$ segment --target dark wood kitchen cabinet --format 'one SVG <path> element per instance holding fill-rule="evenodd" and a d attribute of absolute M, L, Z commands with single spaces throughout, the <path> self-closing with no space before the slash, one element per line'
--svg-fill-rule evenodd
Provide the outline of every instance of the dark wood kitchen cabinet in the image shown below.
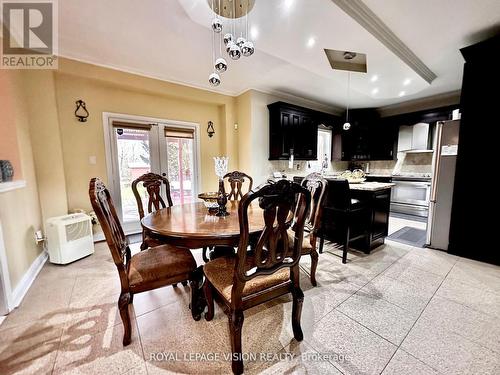
<path fill-rule="evenodd" d="M 448 253 L 500 265 L 500 253 L 495 233 L 498 233 L 498 220 L 494 218 L 499 209 L 499 202 L 492 190 L 485 187 L 483 176 L 495 176 L 498 157 L 498 136 L 495 136 L 499 122 L 499 95 L 497 89 L 500 85 L 499 55 L 500 47 L 500 35 L 460 50 L 465 62 L 460 104 L 461 115 L 451 218 Z"/>
<path fill-rule="evenodd" d="M 323 117 L 321 113 L 305 108 L 282 102 L 277 102 L 272 104 L 268 105 L 269 113 L 269 123 L 270 139 L 269 160 L 289 159 L 292 151 L 296 160 L 317 160 L 318 125 L 323 122 Z"/>
<path fill-rule="evenodd" d="M 395 151 L 395 144 L 397 137 L 397 131 L 393 123 L 384 121 L 379 117 L 378 112 L 374 109 L 357 109 L 349 112 L 349 121 L 352 127 L 348 130 L 342 130 L 342 160 L 347 161 L 380 160 L 394 160 Z"/>

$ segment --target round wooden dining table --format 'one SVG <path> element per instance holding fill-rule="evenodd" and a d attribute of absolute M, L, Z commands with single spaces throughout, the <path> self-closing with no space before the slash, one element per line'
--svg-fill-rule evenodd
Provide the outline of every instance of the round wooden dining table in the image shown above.
<path fill-rule="evenodd" d="M 203 202 L 184 204 L 161 209 L 151 213 L 144 217 L 141 222 L 143 227 L 150 231 L 153 235 L 157 236 L 167 243 L 178 246 L 193 249 L 217 245 L 238 246 L 240 232 L 238 212 L 238 201 L 228 201 L 227 206 L 228 216 L 222 217 L 209 213 Z M 258 202 L 252 202 L 248 209 L 249 234 L 261 232 L 264 226 L 263 210 L 259 207 Z"/>

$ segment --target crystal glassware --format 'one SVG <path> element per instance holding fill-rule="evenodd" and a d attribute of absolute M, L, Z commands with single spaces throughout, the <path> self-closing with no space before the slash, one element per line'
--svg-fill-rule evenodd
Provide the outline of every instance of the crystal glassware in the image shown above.
<path fill-rule="evenodd" d="M 223 156 L 221 157 L 214 157 L 215 167 L 215 173 L 219 179 L 219 183 L 218 198 L 217 202 L 219 207 L 216 216 L 226 216 L 230 214 L 226 212 L 227 196 L 225 191 L 223 179 L 224 175 L 228 172 L 228 157 Z"/>

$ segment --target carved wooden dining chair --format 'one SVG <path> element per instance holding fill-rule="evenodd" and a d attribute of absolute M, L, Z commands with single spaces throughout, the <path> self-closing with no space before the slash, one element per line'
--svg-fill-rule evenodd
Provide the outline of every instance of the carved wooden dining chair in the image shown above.
<path fill-rule="evenodd" d="M 202 316 L 197 307 L 199 303 L 199 286 L 201 279 L 201 272 L 197 271 L 196 262 L 190 250 L 168 245 L 163 245 L 151 248 L 147 251 L 142 251 L 132 256 L 127 239 L 118 218 L 108 190 L 99 178 L 93 178 L 89 185 L 89 195 L 92 206 L 98 218 L 120 278 L 121 290 L 118 302 L 118 306 L 124 327 L 123 346 L 129 345 L 131 341 L 131 324 L 128 305 L 133 303 L 133 295 L 139 293 L 184 281 L 189 280 L 191 288 L 191 307 L 193 319 L 197 320 Z"/>
<path fill-rule="evenodd" d="M 310 191 L 311 197 L 310 208 L 306 220 L 304 230 L 304 234 L 302 246 L 302 255 L 311 255 L 311 262 L 310 279 L 313 286 L 317 285 L 315 276 L 318 262 L 319 255 L 317 249 L 317 240 L 320 236 L 320 252 L 322 252 L 323 243 L 323 239 L 321 235 L 321 221 L 326 195 L 327 180 L 322 177 L 320 173 L 311 173 L 302 180 L 301 185 Z M 294 237 L 294 233 L 292 229 L 288 230 L 290 240 Z"/>
<path fill-rule="evenodd" d="M 253 183 L 253 178 L 243 172 L 238 171 L 234 171 L 226 174 L 223 178 L 229 183 L 230 189 L 228 200 L 240 200 L 243 196 L 245 194 L 252 189 Z M 243 194 L 243 187 L 246 181 L 248 181 L 248 188 Z"/>
<path fill-rule="evenodd" d="M 247 194 L 241 199 L 238 210 L 240 227 L 240 240 L 236 256 L 217 258 L 206 263 L 203 268 L 206 277 L 204 288 L 208 309 L 205 315 L 207 321 L 212 320 L 214 315 L 214 298 L 218 299 L 227 307 L 232 354 L 232 369 L 235 374 L 243 374 L 242 348 L 241 337 L 244 318 L 243 311 L 252 307 L 288 293 L 292 293 L 292 326 L 295 339 L 301 342 L 303 335 L 300 324 L 301 311 L 304 296 L 299 284 L 299 261 L 302 249 L 304 225 L 310 202 L 310 192 L 298 184 L 285 180 L 266 184 Z M 263 211 L 264 223 L 263 230 L 257 243 L 251 253 L 247 251 L 249 240 L 249 224 L 248 213 L 249 205 L 257 198 Z M 295 212 L 293 225 L 294 233 L 292 252 L 290 248 L 287 230 L 289 213 L 295 208 Z M 294 205 L 296 196 L 298 196 L 298 204 Z"/>
<path fill-rule="evenodd" d="M 138 185 L 142 184 L 148 196 L 147 210 L 148 214 L 161 208 L 170 207 L 173 205 L 170 192 L 170 184 L 167 178 L 154 173 L 147 173 L 134 180 L 131 185 L 133 193 L 137 202 L 140 220 L 142 220 L 145 215 L 142 198 L 138 190 Z M 144 250 L 150 247 L 158 246 L 163 244 L 161 240 L 152 236 L 150 232 L 143 228 L 142 233 L 143 240 L 140 249 Z M 163 184 L 165 187 L 167 205 L 161 195 L 161 188 Z"/>
<path fill-rule="evenodd" d="M 230 192 L 228 194 L 228 200 L 240 200 L 247 192 L 251 190 L 253 185 L 253 181 L 252 177 L 248 175 L 243 172 L 237 171 L 233 171 L 224 175 L 223 179 L 228 182 L 230 188 Z M 202 249 L 202 254 L 204 262 L 208 262 L 211 257 L 213 258 L 215 254 L 222 254 L 235 251 L 226 246 L 216 246 L 211 248 L 206 247 Z M 248 180 L 247 189 L 244 189 L 244 185 L 245 185 Z"/>

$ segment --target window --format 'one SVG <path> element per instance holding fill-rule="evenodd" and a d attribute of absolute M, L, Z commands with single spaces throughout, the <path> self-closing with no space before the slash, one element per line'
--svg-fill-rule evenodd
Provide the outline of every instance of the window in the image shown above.
<path fill-rule="evenodd" d="M 328 166 L 330 166 L 332 150 L 332 130 L 323 128 L 319 128 L 318 131 L 317 154 L 318 160 L 310 162 L 311 166 L 314 170 L 320 171 L 322 167 L 323 162 L 326 156 Z"/>
<path fill-rule="evenodd" d="M 171 186 L 171 195 L 174 204 L 180 204 L 191 203 L 195 201 L 195 196 L 193 193 L 192 184 L 194 172 L 194 131 L 190 129 L 169 128 L 165 128 L 165 135 L 167 143 L 167 160 L 168 164 L 167 168 L 169 181 Z"/>

